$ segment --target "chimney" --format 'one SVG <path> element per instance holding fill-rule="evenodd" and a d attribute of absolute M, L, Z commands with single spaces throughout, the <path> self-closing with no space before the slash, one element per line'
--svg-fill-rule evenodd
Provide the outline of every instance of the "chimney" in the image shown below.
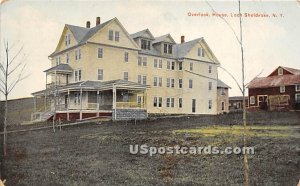
<path fill-rule="evenodd" d="M 185 41 L 185 36 L 183 34 L 181 37 L 181 43 L 184 43 Z"/>
<path fill-rule="evenodd" d="M 87 21 L 86 24 L 86 28 L 90 28 L 90 21 Z"/>
<path fill-rule="evenodd" d="M 96 20 L 96 26 L 100 24 L 100 17 L 97 17 Z"/>

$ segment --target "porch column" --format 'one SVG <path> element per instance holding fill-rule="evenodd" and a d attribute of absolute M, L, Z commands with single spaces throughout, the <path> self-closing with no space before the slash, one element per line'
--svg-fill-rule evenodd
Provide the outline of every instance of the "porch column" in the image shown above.
<path fill-rule="evenodd" d="M 67 107 L 67 121 L 70 121 L 69 115 L 69 111 L 70 99 L 70 91 L 68 88 L 68 94 Z"/>
<path fill-rule="evenodd" d="M 116 120 L 116 86 L 117 85 L 113 84 L 113 106 L 114 114 L 113 119 Z"/>
<path fill-rule="evenodd" d="M 97 109 L 96 107 L 97 115 L 95 116 L 99 117 L 99 89 L 97 92 L 97 99 L 96 97 L 97 101 Z"/>
<path fill-rule="evenodd" d="M 80 90 L 80 120 L 82 120 L 82 87 Z"/>

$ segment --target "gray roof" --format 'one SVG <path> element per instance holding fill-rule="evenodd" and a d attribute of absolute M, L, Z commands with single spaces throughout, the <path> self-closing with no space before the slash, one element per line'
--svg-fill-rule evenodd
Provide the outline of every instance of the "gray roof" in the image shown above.
<path fill-rule="evenodd" d="M 44 71 L 44 72 L 59 71 L 69 72 L 73 72 L 73 69 L 67 64 L 60 64 L 58 65 L 57 65 Z"/>
<path fill-rule="evenodd" d="M 168 37 L 170 37 L 172 41 L 172 43 L 176 43 L 173 38 L 172 38 L 170 34 L 165 34 L 167 35 L 163 35 L 155 38 L 155 40 L 151 43 L 153 44 L 162 42 Z"/>
<path fill-rule="evenodd" d="M 222 81 L 218 79 L 217 83 L 217 87 L 220 88 L 232 88 L 226 84 Z"/>
<path fill-rule="evenodd" d="M 77 42 L 80 43 L 80 42 L 83 38 L 89 31 L 91 29 L 83 27 L 82 27 L 71 25 L 66 24 L 66 28 L 67 26 L 68 28 L 72 33 Z"/>
<path fill-rule="evenodd" d="M 197 39 L 196 39 L 186 42 L 174 45 L 173 48 L 173 53 L 177 56 L 175 57 L 181 58 L 185 57 L 188 53 L 195 45 L 196 44 L 204 38 L 199 38 Z"/>
<path fill-rule="evenodd" d="M 130 35 L 131 38 L 133 39 L 141 37 L 142 38 L 146 38 L 154 40 L 154 38 L 152 34 L 149 30 L 150 29 L 144 29 L 144 30 L 131 34 Z M 148 33 L 150 36 L 150 38 L 144 36 Z"/>
<path fill-rule="evenodd" d="M 243 96 L 232 96 L 234 97 L 229 97 L 229 100 L 232 101 L 242 101 L 243 100 Z M 245 99 L 248 100 L 248 96 L 245 96 Z"/>

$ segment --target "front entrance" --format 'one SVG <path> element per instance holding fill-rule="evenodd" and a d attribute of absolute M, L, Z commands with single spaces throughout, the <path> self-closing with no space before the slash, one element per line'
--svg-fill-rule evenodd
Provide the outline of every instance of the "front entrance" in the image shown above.
<path fill-rule="evenodd" d="M 259 108 L 263 110 L 267 110 L 268 106 L 268 96 L 266 95 L 258 95 L 258 104 Z"/>
<path fill-rule="evenodd" d="M 196 99 L 192 99 L 192 113 L 195 113 L 196 111 Z"/>

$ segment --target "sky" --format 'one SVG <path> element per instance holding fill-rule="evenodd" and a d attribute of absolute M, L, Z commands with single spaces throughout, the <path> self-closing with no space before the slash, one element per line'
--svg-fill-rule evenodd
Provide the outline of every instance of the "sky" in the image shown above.
<path fill-rule="evenodd" d="M 70 24 L 84 27 L 87 21 L 91 21 L 91 27 L 95 26 L 96 17 L 101 17 L 102 23 L 116 16 L 128 32 L 133 33 L 148 28 L 155 37 L 170 33 L 176 42 L 180 43 L 180 36 L 184 35 L 187 41 L 203 37 L 223 67 L 233 75 L 240 84 L 242 82 L 241 67 L 241 57 L 240 46 L 231 28 L 239 35 L 239 17 L 230 17 L 230 14 L 238 14 L 238 1 L 191 1 L 140 1 L 126 0 L 104 1 L 41 0 L 37 1 L 15 0 L 4 1 L 1 5 L 0 14 L 0 46 L 1 56 L 0 61 L 4 60 L 3 39 L 14 45 L 11 52 L 12 56 L 23 46 L 22 54 L 16 59 L 20 61 L 25 54 L 27 66 L 25 74 L 30 76 L 18 84 L 8 98 L 12 99 L 31 96 L 31 93 L 45 88 L 45 75 L 44 70 L 50 68 L 50 61 L 48 57 L 55 49 L 57 45 L 65 24 Z M 279 66 L 283 66 L 300 69 L 300 53 L 299 49 L 300 37 L 300 2 L 295 1 L 242 1 L 241 4 L 244 52 L 246 84 L 257 75 L 266 76 Z M 224 70 L 219 69 L 219 78 L 231 87 L 229 92 L 230 96 L 242 95 L 234 80 Z M 277 17 L 245 17 L 243 13 L 277 15 Z M 225 18 L 227 23 L 221 18 L 212 16 L 213 11 L 208 4 L 209 3 L 217 13 L 229 15 Z M 189 13 L 208 13 L 211 17 L 189 16 Z"/>

